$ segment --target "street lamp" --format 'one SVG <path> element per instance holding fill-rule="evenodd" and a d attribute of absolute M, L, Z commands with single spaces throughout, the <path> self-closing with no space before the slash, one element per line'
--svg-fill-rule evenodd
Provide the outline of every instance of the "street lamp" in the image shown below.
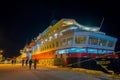
<path fill-rule="evenodd" d="M 0 53 L 3 53 L 3 50 L 0 50 Z"/>
<path fill-rule="evenodd" d="M 0 61 L 2 61 L 3 57 L 2 52 L 3 54 L 3 50 L 0 50 Z"/>

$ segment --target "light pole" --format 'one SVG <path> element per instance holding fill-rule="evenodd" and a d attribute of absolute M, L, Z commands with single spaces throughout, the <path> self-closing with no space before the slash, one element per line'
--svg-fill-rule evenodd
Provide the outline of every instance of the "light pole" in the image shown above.
<path fill-rule="evenodd" d="M 3 50 L 0 50 L 0 54 L 3 53 Z"/>
<path fill-rule="evenodd" d="M 0 50 L 0 61 L 2 61 L 3 57 L 2 52 L 3 54 L 3 50 Z"/>

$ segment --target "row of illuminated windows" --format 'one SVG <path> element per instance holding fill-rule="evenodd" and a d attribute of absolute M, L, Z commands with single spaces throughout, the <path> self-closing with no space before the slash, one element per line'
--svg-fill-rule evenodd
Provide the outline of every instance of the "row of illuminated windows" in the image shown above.
<path fill-rule="evenodd" d="M 99 39 L 95 37 L 91 37 L 90 35 L 89 40 L 88 40 L 88 44 L 90 44 L 90 45 L 99 45 L 99 46 L 106 46 L 107 45 L 108 47 L 113 47 L 115 43 L 113 41 L 110 41 L 110 40 L 107 41 L 107 40 L 104 39 Z M 86 44 L 87 37 L 86 36 L 77 36 L 75 37 L 75 42 L 76 44 Z M 60 42 L 61 46 L 65 46 L 66 45 L 72 44 L 73 41 L 73 39 L 71 38 L 69 40 L 64 39 Z M 44 41 L 41 42 L 44 43 Z M 107 45 L 107 42 L 108 42 L 108 45 Z M 44 40 L 47 41 L 47 40 Z M 51 38 L 51 37 L 50 37 Z M 51 39 L 52 40 L 52 39 Z"/>
<path fill-rule="evenodd" d="M 46 45 L 42 47 L 41 46 L 41 51 L 42 51 L 53 48 L 61 46 L 61 47 L 64 46 L 71 46 L 73 42 L 73 37 L 69 37 L 69 38 L 64 39 L 59 42 L 55 42 L 48 45 Z M 103 39 L 99 39 L 94 37 L 89 37 L 88 44 L 93 45 L 106 46 L 107 42 L 107 40 Z M 87 37 L 85 36 L 76 36 L 75 39 L 75 43 L 78 44 L 86 44 Z M 109 47 L 113 47 L 114 46 L 114 42 L 112 41 L 108 41 L 108 48 Z"/>
<path fill-rule="evenodd" d="M 71 36 L 70 38 L 64 39 L 60 41 L 60 46 L 63 46 L 72 45 L 73 41 L 73 38 Z"/>
<path fill-rule="evenodd" d="M 50 36 L 44 40 L 41 41 L 41 44 L 43 44 L 47 42 L 51 41 L 58 38 L 59 37 L 63 35 L 70 34 L 71 32 L 71 30 L 69 29 L 66 31 L 62 32 L 62 31 L 58 33 L 54 33 L 53 36 Z"/>
<path fill-rule="evenodd" d="M 48 45 L 46 45 L 40 48 L 41 51 L 44 51 L 52 48 L 59 47 L 59 43 L 57 42 L 53 42 L 55 43 L 52 43 Z"/>
<path fill-rule="evenodd" d="M 104 54 L 113 53 L 115 51 L 105 50 L 100 50 L 89 48 L 88 49 L 84 48 L 68 48 L 70 49 L 57 50 L 56 53 L 57 54 L 72 53 L 86 53 L 86 52 L 90 54 L 94 53 L 97 54 Z"/>
<path fill-rule="evenodd" d="M 43 51 L 49 49 L 56 48 L 60 46 L 62 47 L 63 46 L 68 46 L 72 45 L 73 41 L 73 39 L 74 38 L 70 37 L 69 38 L 61 40 L 59 44 L 59 42 L 54 42 L 50 44 L 46 45 L 42 47 L 41 46 L 41 51 Z"/>
<path fill-rule="evenodd" d="M 99 39 L 96 37 L 92 37 L 90 36 L 88 40 L 88 44 L 93 45 L 106 46 L 106 45 L 109 47 L 113 47 L 115 43 L 112 41 L 103 39 Z M 78 44 L 86 44 L 87 37 L 85 36 L 76 36 L 75 39 L 75 43 Z M 108 41 L 108 45 L 107 44 Z"/>
<path fill-rule="evenodd" d="M 41 45 L 51 41 L 63 35 L 62 33 L 54 33 L 54 35 L 53 36 L 49 36 L 49 37 L 41 41 L 40 42 Z"/>

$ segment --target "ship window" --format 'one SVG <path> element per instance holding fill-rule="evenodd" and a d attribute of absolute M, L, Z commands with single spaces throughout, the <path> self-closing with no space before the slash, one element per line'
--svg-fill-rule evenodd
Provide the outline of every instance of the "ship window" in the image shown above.
<path fill-rule="evenodd" d="M 62 54 L 67 53 L 67 50 L 65 49 L 61 50 L 57 50 L 56 53 L 57 54 Z"/>
<path fill-rule="evenodd" d="M 82 53 L 86 52 L 86 48 L 71 48 L 67 50 L 69 51 L 67 52 L 72 53 L 72 52 L 75 53 L 73 52 L 78 53 Z"/>
<path fill-rule="evenodd" d="M 56 47 L 60 46 L 59 45 L 58 41 L 57 43 L 56 41 Z"/>
<path fill-rule="evenodd" d="M 43 46 L 43 52 L 45 48 Z"/>
<path fill-rule="evenodd" d="M 52 36 L 50 36 L 49 39 L 50 42 L 52 40 Z"/>
<path fill-rule="evenodd" d="M 105 54 L 110 53 L 106 50 L 98 50 L 98 54 Z"/>
<path fill-rule="evenodd" d="M 42 51 L 42 47 L 40 50 Z"/>
<path fill-rule="evenodd" d="M 115 52 L 113 51 L 107 51 L 108 54 L 113 54 Z"/>
<path fill-rule="evenodd" d="M 114 42 L 112 41 L 108 41 L 108 47 L 113 47 L 114 46 Z"/>
<path fill-rule="evenodd" d="M 58 34 L 56 32 L 54 35 L 55 40 L 58 36 Z"/>
<path fill-rule="evenodd" d="M 44 50 L 46 50 L 46 45 L 45 48 Z"/>
<path fill-rule="evenodd" d="M 103 54 L 106 54 L 107 52 L 107 50 L 103 50 Z"/>
<path fill-rule="evenodd" d="M 61 31 L 59 35 L 62 36 L 63 34 Z"/>
<path fill-rule="evenodd" d="M 97 49 L 88 49 L 88 53 L 97 53 Z"/>
<path fill-rule="evenodd" d="M 48 46 L 46 46 L 46 49 L 48 49 Z"/>
<path fill-rule="evenodd" d="M 49 46 L 47 46 L 47 49 L 49 49 Z"/>
<path fill-rule="evenodd" d="M 47 51 L 47 46 L 45 48 Z"/>
<path fill-rule="evenodd" d="M 100 39 L 99 45 L 102 46 L 106 46 L 106 43 L 107 41 L 103 39 Z"/>
<path fill-rule="evenodd" d="M 42 50 L 43 52 L 43 48 L 42 46 Z"/>
<path fill-rule="evenodd" d="M 88 43 L 92 45 L 97 45 L 98 41 L 98 38 L 93 37 L 89 37 L 89 42 Z"/>
<path fill-rule="evenodd" d="M 46 42 L 49 40 L 45 39 L 45 43 Z"/>
<path fill-rule="evenodd" d="M 60 41 L 60 46 L 62 46 L 62 41 Z"/>
<path fill-rule="evenodd" d="M 102 50 L 98 50 L 98 54 L 102 54 L 104 52 Z"/>
<path fill-rule="evenodd" d="M 56 51 L 56 54 L 59 54 L 59 51 Z"/>
<path fill-rule="evenodd" d="M 52 48 L 54 48 L 54 42 L 52 45 Z"/>
<path fill-rule="evenodd" d="M 50 47 L 51 49 L 51 45 L 50 43 Z"/>
<path fill-rule="evenodd" d="M 51 48 L 53 48 L 53 44 L 51 42 Z"/>
<path fill-rule="evenodd" d="M 76 36 L 75 41 L 76 44 L 85 44 L 86 42 L 86 36 Z"/>
<path fill-rule="evenodd" d="M 67 43 L 68 45 L 72 45 L 73 39 L 72 37 L 67 39 Z"/>
<path fill-rule="evenodd" d="M 53 44 L 51 42 L 51 48 L 53 48 Z"/>
<path fill-rule="evenodd" d="M 46 48 L 47 47 L 44 47 L 44 51 Z"/>
<path fill-rule="evenodd" d="M 41 45 L 37 43 L 36 46 L 37 49 L 39 49 L 39 45 Z"/>
<path fill-rule="evenodd" d="M 45 41 L 41 41 L 41 44 L 45 43 L 43 42 Z"/>
<path fill-rule="evenodd" d="M 63 46 L 67 45 L 67 43 L 66 39 L 63 39 L 63 41 L 61 41 L 61 45 Z"/>

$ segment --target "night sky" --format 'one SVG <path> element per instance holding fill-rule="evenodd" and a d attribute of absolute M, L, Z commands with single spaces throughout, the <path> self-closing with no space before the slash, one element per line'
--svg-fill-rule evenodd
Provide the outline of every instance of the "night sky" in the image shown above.
<path fill-rule="evenodd" d="M 94 26 L 100 26 L 100 24 L 104 16 L 104 21 L 102 27 L 101 26 L 101 31 L 105 32 L 108 35 L 118 38 L 118 40 L 115 51 L 116 51 L 120 50 L 120 33 L 119 29 L 120 19 L 120 8 L 119 2 L 114 2 L 108 1 L 110 2 L 98 1 L 99 0 L 92 2 L 88 1 L 82 2 L 81 1 L 79 2 L 74 0 L 64 1 L 55 0 L 55 1 L 49 0 L 51 1 L 42 1 L 40 0 L 39 2 L 31 1 L 12 1 L 6 2 L 8 1 L 2 2 L 0 2 L 0 49 L 3 49 L 4 51 L 3 55 L 6 57 L 11 57 L 20 55 L 19 51 L 28 43 L 35 37 L 40 33 L 46 29 L 50 24 L 52 20 L 57 19 L 55 20 L 59 20 L 62 18 L 70 18 L 74 19 L 81 24 L 85 25 Z"/>

